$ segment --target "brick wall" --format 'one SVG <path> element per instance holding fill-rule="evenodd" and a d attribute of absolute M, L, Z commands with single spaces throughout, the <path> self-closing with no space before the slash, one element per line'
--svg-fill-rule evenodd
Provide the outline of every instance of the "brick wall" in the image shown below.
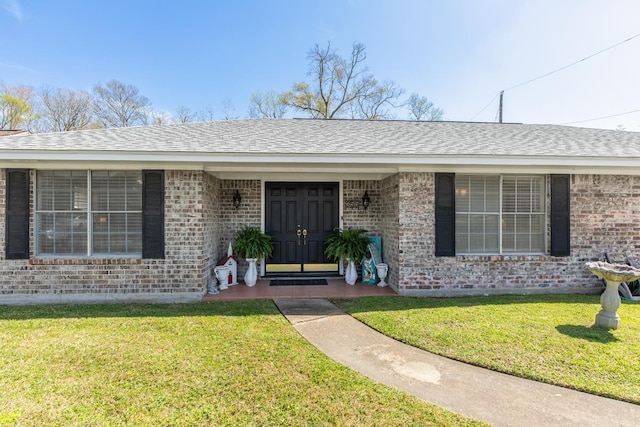
<path fill-rule="evenodd" d="M 402 294 L 462 293 L 491 291 L 588 290 L 600 286 L 600 282 L 584 268 L 584 262 L 599 258 L 604 250 L 617 259 L 625 252 L 638 256 L 640 250 L 640 177 L 609 175 L 573 175 L 571 182 L 571 256 L 558 258 L 545 255 L 523 255 L 434 257 L 434 173 L 403 173 L 377 181 L 365 180 L 348 180 L 343 183 L 343 218 L 345 227 L 366 228 L 372 235 L 382 235 L 384 260 L 389 266 L 388 282 Z M 166 260 L 36 258 L 32 252 L 30 260 L 5 260 L 5 170 L 0 169 L 0 298 L 12 295 L 203 293 L 208 286 L 212 267 L 226 251 L 236 232 L 244 225 L 261 226 L 261 182 L 257 180 L 222 180 L 201 171 L 166 171 L 165 234 Z M 237 210 L 232 208 L 232 198 L 236 188 L 242 196 L 241 206 Z M 369 192 L 371 204 L 367 210 L 362 209 L 361 200 L 364 190 Z M 240 277 L 246 269 L 246 261 L 240 260 Z M 32 193 L 35 186 L 35 172 L 31 172 Z M 34 213 L 32 208 L 31 219 L 32 235 Z"/>
<path fill-rule="evenodd" d="M 399 210 L 398 183 L 398 175 L 394 175 L 388 178 L 379 181 L 365 180 L 344 180 L 343 185 L 343 228 L 360 228 L 368 230 L 368 235 L 382 237 L 382 253 L 383 261 L 389 265 L 388 275 L 386 281 L 396 289 L 398 280 L 398 214 Z M 371 200 L 369 208 L 365 210 L 362 205 L 362 196 L 367 190 Z"/>
<path fill-rule="evenodd" d="M 203 174 L 203 207 L 204 231 L 203 272 L 203 276 L 206 288 L 213 278 L 212 268 L 214 268 L 218 260 L 227 251 L 221 252 L 220 247 L 220 216 L 219 205 L 221 200 L 220 196 L 221 182 L 219 179 L 207 173 Z"/>
<path fill-rule="evenodd" d="M 572 176 L 571 201 L 571 257 L 554 257 L 547 255 L 511 255 L 435 257 L 434 224 L 434 173 L 401 173 L 397 175 L 399 202 L 399 251 L 398 258 L 400 278 L 398 284 L 398 292 L 405 294 L 449 294 L 498 290 L 502 292 L 534 291 L 587 290 L 600 286 L 600 282 L 584 268 L 584 262 L 599 258 L 603 250 L 608 249 L 612 252 L 638 251 L 640 244 L 640 228 L 633 224 L 640 224 L 640 178 L 626 176 L 582 175 Z M 618 196 L 622 194 L 624 202 L 614 203 Z"/>
<path fill-rule="evenodd" d="M 399 196 L 399 175 L 395 174 L 381 181 L 381 206 L 380 210 L 381 218 L 381 230 L 383 250 L 383 261 L 389 266 L 387 279 L 386 280 L 392 288 L 398 291 L 399 275 L 399 262 L 400 258 L 399 245 L 400 229 L 398 220 L 400 211 Z"/>
<path fill-rule="evenodd" d="M 435 246 L 434 235 L 435 230 L 434 226 L 435 220 L 433 204 L 434 184 L 434 173 L 399 173 L 398 178 L 398 198 L 399 202 L 398 233 L 398 260 L 400 277 L 398 283 L 398 289 L 403 290 L 416 289 L 430 282 L 429 270 L 425 268 L 425 259 L 433 256 Z"/>
<path fill-rule="evenodd" d="M 221 180 L 220 203 L 220 227 L 219 252 L 221 256 L 227 253 L 228 246 L 229 242 L 234 242 L 237 231 L 246 226 L 261 227 L 261 180 Z M 248 262 L 238 256 L 238 276 L 241 281 L 248 266 Z M 233 195 L 237 189 L 242 197 L 241 203 L 238 209 L 233 209 Z M 260 265 L 258 265 L 258 272 L 260 272 Z"/>
<path fill-rule="evenodd" d="M 202 256 L 204 249 L 204 218 L 203 211 L 204 205 L 203 182 L 203 171 L 165 171 L 165 253 L 167 259 L 197 259 Z"/>
<path fill-rule="evenodd" d="M 571 220 L 572 234 L 571 245 L 572 255 L 581 258 L 588 258 L 597 257 L 603 250 L 615 254 L 621 254 L 626 253 L 640 255 L 640 176 L 600 175 L 573 175 L 571 179 Z"/>
<path fill-rule="evenodd" d="M 360 228 L 368 231 L 367 235 L 376 236 L 380 236 L 380 213 L 383 201 L 381 200 L 380 185 L 380 181 L 362 180 L 345 180 L 343 183 L 343 223 L 345 228 Z M 370 198 L 370 206 L 365 210 L 362 204 L 362 198 L 366 190 Z"/>
<path fill-rule="evenodd" d="M 67 258 L 35 257 L 31 246 L 31 260 L 4 260 L 4 243 L 0 265 L 0 302 L 10 296 L 101 295 L 122 295 L 169 294 L 177 295 L 202 294 L 208 282 L 205 276 L 207 257 L 218 258 L 211 243 L 205 241 L 211 237 L 215 238 L 217 228 L 208 222 L 209 209 L 213 209 L 218 191 L 216 180 L 197 171 L 165 171 L 165 242 L 166 258 L 161 260 L 133 258 Z M 3 195 L 0 222 L 4 231 L 4 199 Z M 31 231 L 33 243 L 34 208 L 31 212 Z M 35 172 L 31 172 L 32 193 L 35 186 Z M 4 170 L 2 170 L 0 189 L 5 187 Z"/>
<path fill-rule="evenodd" d="M 0 295 L 8 296 L 33 295 L 124 295 L 204 293 L 210 284 L 213 267 L 221 256 L 226 254 L 229 242 L 233 240 L 237 231 L 244 225 L 261 226 L 261 182 L 257 180 L 222 180 L 201 171 L 172 171 L 165 171 L 165 260 L 151 260 L 136 258 L 67 258 L 35 257 L 33 244 L 31 246 L 31 260 L 4 260 L 4 232 L 0 233 Z M 0 226 L 5 229 L 5 170 L 0 168 Z M 237 188 L 243 197 L 241 205 L 237 210 L 232 208 L 232 197 Z M 34 211 L 32 207 L 30 234 L 33 243 Z M 240 259 L 239 274 L 245 274 L 246 262 Z M 31 171 L 32 193 L 35 186 L 35 171 Z"/>

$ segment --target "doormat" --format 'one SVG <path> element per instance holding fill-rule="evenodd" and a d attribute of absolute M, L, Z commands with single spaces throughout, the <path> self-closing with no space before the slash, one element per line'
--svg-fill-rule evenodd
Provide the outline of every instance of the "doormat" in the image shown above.
<path fill-rule="evenodd" d="M 270 282 L 270 286 L 297 286 L 318 285 L 328 285 L 326 279 L 271 279 Z"/>

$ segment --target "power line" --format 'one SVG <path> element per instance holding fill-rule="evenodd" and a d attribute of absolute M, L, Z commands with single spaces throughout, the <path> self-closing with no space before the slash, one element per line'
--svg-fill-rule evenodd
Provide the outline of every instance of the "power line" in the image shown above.
<path fill-rule="evenodd" d="M 565 66 L 559 68 L 547 73 L 532 79 L 526 81 L 503 90 L 506 91 L 519 87 L 548 76 L 568 68 L 600 54 L 603 53 L 620 45 L 628 42 L 640 36 L 640 33 L 639 33 L 629 38 L 599 51 L 586 57 Z"/>
<path fill-rule="evenodd" d="M 626 115 L 634 113 L 640 112 L 640 109 L 636 109 L 631 111 L 605 116 L 584 120 L 575 121 L 571 122 L 561 123 L 563 125 L 568 125 L 581 123 L 600 120 L 614 117 Z"/>
<path fill-rule="evenodd" d="M 486 110 L 494 101 L 499 95 L 499 93 L 497 93 L 490 102 L 477 113 L 477 114 L 472 117 L 469 121 L 473 121 L 476 117 Z"/>
<path fill-rule="evenodd" d="M 628 42 L 640 36 L 640 32 L 624 40 L 599 51 L 572 63 L 559 68 L 534 78 L 528 80 L 505 89 L 500 92 L 508 91 L 515 88 L 522 86 L 541 79 L 558 72 L 585 61 L 591 58 L 614 48 L 620 45 Z M 471 122 L 479 115 L 489 107 L 493 102 L 500 94 L 499 91 L 486 106 L 482 108 L 479 112 L 470 119 Z M 620 115 L 628 114 L 630 113 L 623 113 Z M 579 122 L 571 122 L 574 123 L 581 123 Z M 587 121 L 592 121 L 590 120 L 584 120 Z M 613 115 L 612 117 L 617 115 Z"/>

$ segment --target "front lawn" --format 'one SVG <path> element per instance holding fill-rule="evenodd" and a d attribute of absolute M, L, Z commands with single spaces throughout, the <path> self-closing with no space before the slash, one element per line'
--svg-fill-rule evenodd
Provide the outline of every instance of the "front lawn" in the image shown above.
<path fill-rule="evenodd" d="M 443 299 L 423 298 L 376 297 L 332 301 L 358 319 L 388 336 L 440 355 L 511 374 L 585 391 L 635 403 L 640 402 L 640 303 L 624 302 L 618 312 L 622 320 L 620 329 L 608 331 L 593 326 L 595 315 L 600 309 L 599 296 L 587 295 L 539 295 L 529 296 L 473 297 Z"/>
<path fill-rule="evenodd" d="M 406 394 L 375 383 L 329 359 L 305 341 L 280 314 L 271 301 L 227 302 L 172 305 L 72 305 L 28 307 L 0 306 L 0 426 L 105 426 L 154 425 L 169 426 L 254 425 L 258 426 L 395 425 L 477 425 L 471 421 L 423 402 Z"/>

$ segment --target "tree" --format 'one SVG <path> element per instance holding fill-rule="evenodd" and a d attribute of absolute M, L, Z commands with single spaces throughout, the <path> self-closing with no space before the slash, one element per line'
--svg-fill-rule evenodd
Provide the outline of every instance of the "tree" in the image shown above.
<path fill-rule="evenodd" d="M 397 87 L 393 81 L 385 81 L 380 86 L 374 78 L 371 81 L 372 88 L 363 95 L 355 100 L 355 105 L 357 106 L 356 115 L 352 118 L 364 118 L 368 120 L 382 120 L 395 118 L 390 108 L 396 108 L 395 102 L 405 91 Z"/>
<path fill-rule="evenodd" d="M 179 106 L 176 111 L 175 118 L 178 123 L 187 123 L 192 122 L 197 118 L 197 113 L 193 112 L 189 107 L 183 106 Z"/>
<path fill-rule="evenodd" d="M 286 100 L 280 95 L 278 95 L 275 91 L 271 90 L 269 92 L 263 93 L 259 91 L 253 93 L 250 98 L 249 105 L 249 118 L 281 118 L 287 113 L 287 107 Z"/>
<path fill-rule="evenodd" d="M 143 125 L 147 126 L 148 125 L 166 125 L 174 123 L 175 121 L 174 117 L 170 114 L 165 112 L 153 110 L 154 109 L 145 109 L 144 117 L 143 121 Z"/>
<path fill-rule="evenodd" d="M 348 59 L 339 56 L 329 43 L 324 50 L 317 43 L 308 55 L 310 83 L 305 81 L 294 84 L 293 89 L 283 94 L 282 99 L 287 105 L 304 112 L 312 117 L 329 119 L 345 117 L 374 119 L 383 118 L 381 113 L 383 105 L 393 105 L 393 101 L 397 99 L 403 92 L 390 82 L 380 85 L 362 64 L 366 59 L 366 47 L 361 43 L 353 43 L 351 55 Z"/>
<path fill-rule="evenodd" d="M 445 112 L 441 109 L 436 107 L 427 97 L 418 95 L 417 93 L 412 93 L 406 104 L 409 111 L 409 119 L 420 121 L 422 120 L 427 121 L 441 121 Z"/>
<path fill-rule="evenodd" d="M 199 120 L 204 122 L 213 121 L 216 119 L 215 112 L 215 108 L 210 104 L 209 104 L 203 108 L 198 112 L 197 116 Z"/>
<path fill-rule="evenodd" d="M 38 117 L 34 110 L 33 93 L 32 87 L 24 86 L 13 86 L 3 85 L 0 91 L 0 129 L 24 129 L 31 130 L 33 124 Z"/>
<path fill-rule="evenodd" d="M 148 121 L 148 108 L 151 104 L 150 100 L 140 94 L 137 87 L 111 79 L 105 86 L 96 85 L 93 90 L 94 100 L 93 111 L 98 120 L 102 122 L 106 127 L 126 127 L 136 125 L 141 125 Z"/>
<path fill-rule="evenodd" d="M 222 100 L 221 106 L 224 118 L 224 120 L 233 120 L 238 119 L 238 117 L 235 113 L 235 107 L 232 102 L 229 98 L 226 98 Z"/>
<path fill-rule="evenodd" d="M 25 121 L 25 117 L 29 111 L 29 106 L 25 101 L 7 94 L 2 94 L 0 97 L 0 129 L 16 130 L 21 128 L 21 127 Z"/>
<path fill-rule="evenodd" d="M 46 87 L 41 90 L 39 95 L 40 101 L 40 121 L 39 126 L 41 131 L 55 132 L 59 132 L 83 129 L 87 128 L 91 122 L 92 116 L 91 112 L 92 104 L 92 99 L 91 94 L 85 91 L 75 91 L 67 89 L 53 89 Z"/>

